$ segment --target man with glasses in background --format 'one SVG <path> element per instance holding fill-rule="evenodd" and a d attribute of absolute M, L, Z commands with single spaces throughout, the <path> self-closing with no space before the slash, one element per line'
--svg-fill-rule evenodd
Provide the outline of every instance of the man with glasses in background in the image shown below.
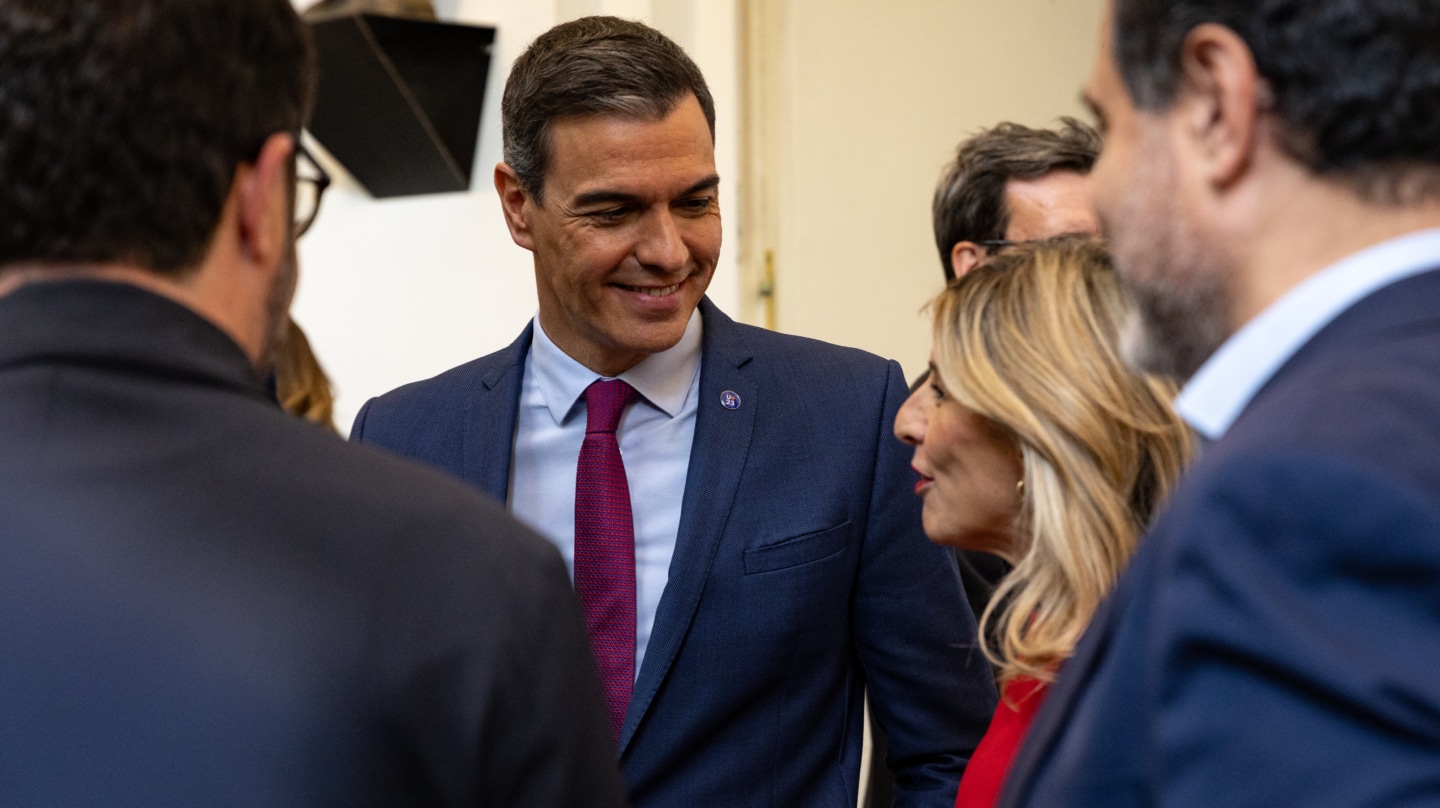
<path fill-rule="evenodd" d="M 947 281 L 966 273 L 994 250 L 1016 242 L 1043 239 L 1063 235 L 1098 232 L 1098 222 L 1084 182 L 1100 151 L 1100 137 L 1091 127 L 1066 116 L 1058 129 L 1036 129 L 1006 121 L 960 142 L 955 158 L 938 182 L 932 205 L 933 230 Z"/>
<path fill-rule="evenodd" d="M 296 207 L 296 137 L 311 104 L 313 61 L 304 28 L 287 0 L 0 0 L 0 761 L 0 805 L 414 805 L 617 806 L 623 802 L 598 681 L 563 562 L 555 549 L 463 484 L 308 427 L 281 412 L 263 392 L 262 373 L 295 288 L 294 235 L 313 221 L 315 206 Z M 302 168 L 298 185 L 320 190 L 319 175 Z"/>
<path fill-rule="evenodd" d="M 1066 116 L 1058 129 L 1037 129 L 1006 121 L 961 141 L 953 160 L 938 182 L 932 205 L 933 230 L 946 281 L 963 275 L 995 251 L 1015 243 L 1065 235 L 1098 233 L 1098 221 L 1086 187 L 1086 179 L 1100 151 L 1101 139 L 1093 128 Z M 999 581 L 1010 569 L 1000 557 L 979 551 L 956 550 L 968 601 L 978 620 L 983 613 Z M 913 383 L 912 391 L 928 379 L 928 371 Z"/>

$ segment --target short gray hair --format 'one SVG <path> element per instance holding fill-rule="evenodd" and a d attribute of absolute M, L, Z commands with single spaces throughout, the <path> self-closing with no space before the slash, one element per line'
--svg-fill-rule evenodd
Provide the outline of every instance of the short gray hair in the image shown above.
<path fill-rule="evenodd" d="M 536 39 L 514 63 L 502 99 L 504 158 L 536 203 L 543 203 L 543 187 L 550 163 L 550 126 L 555 119 L 570 116 L 609 114 L 645 119 L 658 119 L 668 115 L 687 94 L 693 94 L 703 109 L 713 142 L 715 131 L 714 102 L 700 70 L 677 44 L 646 24 L 605 16 L 591 16 L 558 25 Z"/>

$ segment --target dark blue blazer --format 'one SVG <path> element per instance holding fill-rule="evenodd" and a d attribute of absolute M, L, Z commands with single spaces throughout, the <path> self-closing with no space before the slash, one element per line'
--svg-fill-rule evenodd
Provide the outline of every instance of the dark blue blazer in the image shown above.
<path fill-rule="evenodd" d="M 1016 761 L 1001 805 L 1010 806 L 1396 806 L 1440 805 L 1440 271 L 1393 283 L 1359 302 L 1316 335 L 1267 383 L 1224 437 L 1206 449 L 1068 663 Z"/>
<path fill-rule="evenodd" d="M 892 435 L 893 418 L 907 391 L 899 365 L 862 352 L 736 324 L 706 300 L 701 305 L 704 327 L 700 403 L 678 537 L 669 576 L 621 735 L 621 765 L 636 806 L 763 806 L 851 808 L 856 802 L 862 730 L 862 695 L 868 687 L 875 715 L 887 731 L 898 805 L 951 808 L 963 767 L 986 726 L 996 698 L 951 554 L 928 542 L 922 532 L 907 451 Z M 529 329 L 502 351 L 370 401 L 359 413 L 351 436 L 436 465 L 503 500 L 507 492 L 523 371 L 531 337 Z M 739 409 L 721 407 L 724 391 L 739 394 Z"/>

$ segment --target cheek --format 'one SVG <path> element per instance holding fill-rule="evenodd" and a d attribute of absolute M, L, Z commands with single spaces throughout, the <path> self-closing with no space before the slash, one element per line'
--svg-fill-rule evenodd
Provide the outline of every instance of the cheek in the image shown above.
<path fill-rule="evenodd" d="M 630 252 L 629 246 L 630 242 L 623 233 L 612 231 L 593 231 L 579 234 L 570 234 L 558 244 L 553 256 L 555 263 L 564 267 L 563 276 L 567 285 L 583 288 L 602 284 L 621 264 Z"/>
<path fill-rule="evenodd" d="M 722 244 L 722 231 L 718 215 L 712 219 L 699 220 L 693 223 L 683 231 L 683 239 L 693 259 L 699 264 L 707 268 L 712 268 L 717 263 Z"/>
<path fill-rule="evenodd" d="M 1141 185 L 1143 179 L 1124 162 L 1127 156 L 1121 149 L 1112 154 L 1107 146 L 1108 158 L 1103 158 L 1092 173 L 1090 188 L 1093 202 L 1103 235 L 1111 241 L 1110 247 L 1116 257 L 1117 265 L 1128 263 L 1133 251 L 1131 246 L 1136 237 L 1148 229 L 1146 223 L 1154 216 Z M 1127 267 L 1117 266 L 1123 275 Z"/>
<path fill-rule="evenodd" d="M 1103 219 L 1113 204 L 1112 191 L 1116 186 L 1116 181 L 1113 175 L 1117 169 L 1118 154 L 1113 153 L 1119 149 L 1108 143 L 1088 177 L 1087 188 L 1093 203 Z"/>
<path fill-rule="evenodd" d="M 958 500 L 974 500 L 978 481 L 973 456 L 967 455 L 974 448 L 961 443 L 951 443 L 942 450 L 931 453 L 930 460 L 938 487 L 944 491 L 943 502 L 948 503 Z"/>
<path fill-rule="evenodd" d="M 950 463 L 957 486 L 963 489 L 962 495 L 969 501 L 971 507 L 989 514 L 1008 511 L 1015 506 L 1015 487 L 1023 473 L 1022 466 L 1011 448 L 989 435 L 974 435 L 965 443 L 955 445 L 956 455 Z"/>
<path fill-rule="evenodd" d="M 922 527 L 928 538 L 938 544 L 959 545 L 968 526 L 964 519 L 974 517 L 973 508 L 969 507 L 963 496 L 958 496 L 957 492 L 940 483 L 932 493 L 925 498 L 922 507 Z"/>

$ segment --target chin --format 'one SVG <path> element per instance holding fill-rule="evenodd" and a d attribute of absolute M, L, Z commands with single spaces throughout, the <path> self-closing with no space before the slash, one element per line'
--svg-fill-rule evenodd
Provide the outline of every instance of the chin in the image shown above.
<path fill-rule="evenodd" d="M 678 344 L 683 337 L 689 320 L 689 314 L 685 317 L 658 323 L 653 323 L 635 328 L 624 342 L 629 350 L 639 353 L 652 354 L 667 350 Z"/>
<path fill-rule="evenodd" d="M 932 519 L 922 518 L 922 527 L 927 537 L 934 544 L 958 548 L 962 546 L 958 532 L 952 528 Z"/>

